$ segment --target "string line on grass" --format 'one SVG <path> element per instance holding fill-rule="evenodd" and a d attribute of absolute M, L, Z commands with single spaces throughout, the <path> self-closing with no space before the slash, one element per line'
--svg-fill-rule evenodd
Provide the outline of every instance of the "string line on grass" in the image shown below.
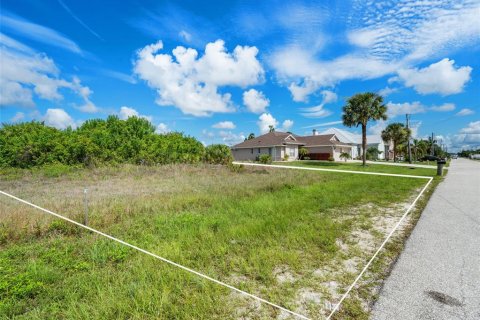
<path fill-rule="evenodd" d="M 430 177 L 429 180 L 420 192 L 413 202 L 406 211 L 401 218 L 390 232 L 383 242 L 374 254 L 354 281 L 347 290 L 340 300 L 336 305 L 327 318 L 327 320 L 330 320 L 331 318 L 338 310 L 343 301 L 346 299 L 350 292 L 355 286 L 359 280 L 363 275 L 377 256 L 400 225 L 408 214 L 413 208 L 417 202 L 431 183 L 434 178 Z"/>
<path fill-rule="evenodd" d="M 237 288 L 187 267 L 174 262 L 131 244 L 95 229 L 56 213 L 27 201 L 0 190 L 0 194 L 1 194 L 42 211 L 68 222 L 114 241 L 150 256 L 188 272 L 208 280 L 256 300 L 288 313 L 301 319 L 311 320 L 307 317 L 276 304 L 257 296 Z"/>
<path fill-rule="evenodd" d="M 334 172 L 339 173 L 362 174 L 369 175 L 384 176 L 401 177 L 423 179 L 430 179 L 430 177 L 413 175 L 397 174 L 387 173 L 358 171 L 348 170 L 330 169 L 320 168 L 304 167 L 284 165 L 262 164 L 253 163 L 239 162 L 232 162 L 237 165 L 256 166 L 260 167 L 279 168 L 291 169 L 304 170 L 317 171 Z"/>

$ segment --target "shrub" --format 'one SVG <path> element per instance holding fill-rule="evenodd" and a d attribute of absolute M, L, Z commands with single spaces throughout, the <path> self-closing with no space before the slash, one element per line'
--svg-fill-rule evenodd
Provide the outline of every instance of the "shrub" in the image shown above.
<path fill-rule="evenodd" d="M 285 154 L 283 159 L 284 161 L 288 161 L 289 157 L 289 155 L 287 154 Z"/>
<path fill-rule="evenodd" d="M 344 152 L 340 154 L 340 158 L 341 158 L 345 160 L 345 162 L 352 157 L 351 156 L 349 153 L 345 152 Z"/>
<path fill-rule="evenodd" d="M 333 157 L 331 155 L 328 159 L 328 161 L 332 161 L 331 162 L 335 161 Z"/>
<path fill-rule="evenodd" d="M 243 164 L 237 165 L 238 164 L 229 163 L 228 166 L 231 172 L 238 173 L 244 172 L 245 170 L 245 168 Z"/>
<path fill-rule="evenodd" d="M 205 148 L 205 160 L 207 163 L 216 164 L 220 164 L 225 165 L 230 163 L 233 161 L 233 157 L 230 149 L 228 146 L 221 144 L 212 144 L 214 145 L 210 145 Z"/>
<path fill-rule="evenodd" d="M 309 160 L 307 159 L 306 159 L 308 154 L 309 153 L 307 149 L 303 147 L 301 147 L 298 152 L 299 152 L 300 159 Z"/>
<path fill-rule="evenodd" d="M 270 164 L 272 161 L 272 159 L 270 155 L 267 154 L 263 154 L 259 156 L 259 159 L 260 163 L 265 164 Z"/>

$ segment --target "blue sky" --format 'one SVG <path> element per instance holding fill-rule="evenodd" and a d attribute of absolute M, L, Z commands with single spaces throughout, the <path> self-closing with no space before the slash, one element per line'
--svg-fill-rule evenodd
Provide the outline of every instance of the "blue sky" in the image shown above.
<path fill-rule="evenodd" d="M 1 2 L 0 59 L 0 120 L 4 123 L 37 119 L 55 127 L 77 126 L 87 119 L 116 114 L 123 118 L 133 115 L 148 117 L 157 128 L 158 132 L 181 131 L 194 136 L 205 143 L 236 143 L 251 132 L 259 134 L 271 125 L 300 134 L 308 133 L 314 128 L 321 131 L 332 126 L 340 127 L 341 108 L 348 97 L 359 92 L 371 91 L 381 93 L 389 107 L 389 121 L 370 124 L 370 133 L 379 133 L 388 122 L 404 121 L 406 113 L 410 113 L 416 137 L 423 137 L 435 132 L 451 150 L 480 146 L 480 60 L 480 1 L 405 0 L 399 1 L 252 1 L 147 1 L 97 2 L 58 0 L 41 1 L 30 0 Z"/>

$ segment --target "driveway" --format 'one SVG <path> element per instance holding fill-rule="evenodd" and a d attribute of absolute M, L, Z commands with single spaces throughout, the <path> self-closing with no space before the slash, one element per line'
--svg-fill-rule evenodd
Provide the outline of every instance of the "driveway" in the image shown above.
<path fill-rule="evenodd" d="M 436 189 L 415 228 L 384 286 L 372 314 L 372 319 L 480 319 L 480 162 L 464 159 L 458 159 L 451 162 L 449 172 L 445 180 Z"/>

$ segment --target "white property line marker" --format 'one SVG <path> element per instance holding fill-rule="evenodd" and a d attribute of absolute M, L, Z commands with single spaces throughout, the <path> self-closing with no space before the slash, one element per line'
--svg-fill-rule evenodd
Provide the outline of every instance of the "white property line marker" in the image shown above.
<path fill-rule="evenodd" d="M 409 178 L 426 179 L 430 179 L 430 177 L 410 175 L 398 174 L 384 173 L 374 172 L 354 171 L 350 170 L 328 169 L 321 168 L 303 167 L 299 166 L 277 165 L 273 165 L 252 163 L 238 162 L 233 162 L 233 164 L 241 165 L 254 166 L 262 167 L 277 168 L 295 169 L 300 170 L 320 171 L 333 172 L 342 173 L 361 174 L 381 176 L 404 177 Z"/>
<path fill-rule="evenodd" d="M 340 306 L 357 283 L 380 252 L 411 210 L 412 210 L 416 203 L 420 198 L 433 180 L 433 177 L 416 176 L 393 174 L 366 172 L 352 171 L 329 169 L 314 168 L 302 167 L 288 166 L 282 165 L 267 165 L 251 163 L 233 162 L 236 164 L 243 164 L 252 166 L 275 167 L 291 169 L 311 170 L 316 171 L 344 172 L 358 174 L 366 174 L 387 176 L 400 177 L 415 178 L 419 178 L 428 179 L 428 181 L 413 202 L 406 211 L 401 218 L 390 232 L 386 238 L 360 273 L 349 287 L 345 293 L 326 319 L 326 320 L 330 320 L 333 315 L 337 312 Z"/>
<path fill-rule="evenodd" d="M 232 286 L 228 284 L 210 277 L 206 275 L 184 266 L 162 257 L 119 239 L 75 221 L 44 208 L 41 207 L 22 199 L 0 190 L 0 194 L 4 195 L 18 201 L 45 212 L 56 217 L 71 223 L 112 240 L 136 250 L 153 257 L 162 261 L 189 272 L 220 285 L 252 298 L 276 308 L 302 319 L 310 320 L 309 318 L 264 299 Z"/>

